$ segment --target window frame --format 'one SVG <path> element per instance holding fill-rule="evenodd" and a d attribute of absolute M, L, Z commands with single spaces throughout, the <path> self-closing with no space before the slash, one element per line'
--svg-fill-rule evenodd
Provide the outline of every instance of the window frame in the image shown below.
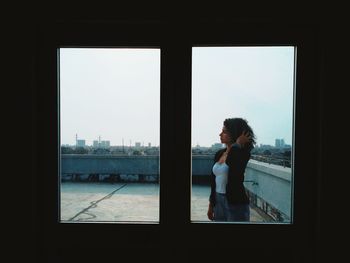
<path fill-rule="evenodd" d="M 131 242 L 134 247 L 167 248 L 175 245 L 185 249 L 194 246 L 200 248 L 211 248 L 215 239 L 216 245 L 228 248 L 251 249 L 268 249 L 272 243 L 275 249 L 290 252 L 292 247 L 302 252 L 315 237 L 319 224 L 319 201 L 318 190 L 320 182 L 320 158 L 318 149 L 320 140 L 320 97 L 317 76 L 317 52 L 318 46 L 316 29 L 311 25 L 299 26 L 292 23 L 285 23 L 254 21 L 206 21 L 179 22 L 151 21 L 56 22 L 39 26 L 37 33 L 36 53 L 37 57 L 37 91 L 38 149 L 38 173 L 36 177 L 36 187 L 37 201 L 36 218 L 40 221 L 39 232 L 39 247 L 52 253 L 65 250 L 72 254 L 76 247 L 117 247 L 129 250 Z M 292 224 L 211 224 L 191 223 L 190 217 L 191 189 L 191 51 L 193 46 L 226 46 L 291 45 L 296 46 L 298 50 L 296 73 L 294 140 L 294 207 L 293 211 L 294 219 Z M 57 48 L 62 46 L 109 47 L 160 47 L 161 51 L 160 174 L 160 224 L 94 223 L 59 224 L 59 148 L 58 73 Z M 104 240 L 103 244 L 94 244 L 79 243 L 65 244 L 66 240 L 74 240 L 78 234 L 80 240 Z M 308 131 L 313 137 L 305 136 L 304 131 Z M 110 233 L 117 233 L 119 242 Z M 183 241 L 180 245 L 178 239 Z"/>
<path fill-rule="evenodd" d="M 192 50 L 198 47 L 208 47 L 206 48 L 215 47 L 294 47 L 294 54 L 293 77 L 293 95 L 292 102 L 293 106 L 292 113 L 292 120 L 293 124 L 292 137 L 291 165 L 291 201 L 290 214 L 291 214 L 289 222 L 262 222 L 240 223 L 243 224 L 293 224 L 294 218 L 294 169 L 295 149 L 294 145 L 295 137 L 295 128 L 294 130 L 295 122 L 296 94 L 296 90 L 297 62 L 297 46 L 285 43 L 279 45 L 275 44 L 271 45 L 272 44 L 260 44 L 258 45 L 250 43 L 248 44 L 239 44 L 239 41 L 231 42 L 225 42 L 229 44 L 205 44 L 199 40 L 201 44 L 192 46 Z M 198 221 L 196 220 L 191 223 L 207 223 L 204 221 Z M 237 224 L 234 222 L 229 222 L 225 224 Z M 192 172 L 190 177 L 192 178 Z M 191 180 L 191 186 L 192 184 L 192 179 Z M 191 142 L 193 144 L 192 139 Z M 192 128 L 192 123 L 191 126 Z"/>
<path fill-rule="evenodd" d="M 58 208 L 57 206 L 58 219 L 59 223 L 64 223 L 68 224 L 72 223 L 76 224 L 81 222 L 69 222 L 66 220 L 61 220 L 61 212 L 62 210 L 60 205 L 61 197 L 61 164 L 62 160 L 60 146 L 61 148 L 61 135 L 60 137 L 61 126 L 60 115 L 61 111 L 60 106 L 61 106 L 60 83 L 60 57 L 61 59 L 60 53 L 61 49 L 68 48 L 96 48 L 96 49 L 100 48 L 121 49 L 126 48 L 131 49 L 135 48 L 136 49 L 156 49 L 160 52 L 161 50 L 159 46 L 146 46 L 136 47 L 116 46 L 110 47 L 112 46 L 100 46 L 96 47 L 88 46 L 58 46 L 56 50 L 57 54 L 57 94 L 58 114 L 57 118 L 58 124 L 58 143 L 59 147 L 58 158 L 58 176 L 57 180 L 58 184 L 58 195 L 60 195 L 58 202 L 57 200 Z M 123 221 L 95 221 L 83 222 L 86 224 L 90 223 L 94 223 L 98 224 L 100 223 L 113 224 L 158 224 L 160 221 L 160 214 L 158 216 L 158 220 L 150 221 L 131 221 L 127 222 Z M 159 60 L 159 71 L 161 67 L 160 68 L 161 61 L 161 57 Z M 159 80 L 159 86 L 161 86 L 160 79 Z M 158 183 L 161 181 L 158 177 Z M 161 99 L 159 96 L 159 104 Z M 160 204 L 160 196 L 159 198 L 159 206 Z M 159 208 L 159 213 L 161 212 Z M 159 93 L 160 95 L 160 88 Z"/>

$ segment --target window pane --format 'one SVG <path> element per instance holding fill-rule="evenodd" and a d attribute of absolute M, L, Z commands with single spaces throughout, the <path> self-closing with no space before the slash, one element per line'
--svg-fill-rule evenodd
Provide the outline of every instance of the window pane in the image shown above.
<path fill-rule="evenodd" d="M 159 154 L 160 104 L 160 50 L 148 48 L 143 49 L 109 48 L 60 48 L 58 51 L 59 57 L 60 117 L 60 141 L 61 147 L 60 162 L 60 222 L 159 222 Z"/>
<path fill-rule="evenodd" d="M 214 216 L 213 222 L 221 221 L 254 223 L 259 222 L 292 223 L 293 155 L 293 125 L 295 48 L 291 46 L 275 47 L 193 47 L 192 52 L 192 178 L 191 221 L 209 222 L 207 214 L 209 207 L 209 198 L 211 195 L 212 210 L 208 213 Z M 246 123 L 250 126 L 255 136 L 256 146 L 251 149 L 247 145 L 243 146 L 234 143 L 243 130 L 247 129 Z M 224 124 L 225 119 L 230 119 Z"/>

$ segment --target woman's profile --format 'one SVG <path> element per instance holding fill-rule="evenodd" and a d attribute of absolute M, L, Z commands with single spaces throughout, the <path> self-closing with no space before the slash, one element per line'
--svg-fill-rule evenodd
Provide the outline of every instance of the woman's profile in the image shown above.
<path fill-rule="evenodd" d="M 229 118 L 224 120 L 222 130 L 219 136 L 221 141 L 226 147 L 220 150 L 215 154 L 211 177 L 211 190 L 207 215 L 210 220 L 217 221 L 250 221 L 249 199 L 247 195 L 243 184 L 244 178 L 244 174 L 246 167 L 251 155 L 250 152 L 254 148 L 255 140 L 255 136 L 253 131 L 246 120 L 241 118 Z"/>

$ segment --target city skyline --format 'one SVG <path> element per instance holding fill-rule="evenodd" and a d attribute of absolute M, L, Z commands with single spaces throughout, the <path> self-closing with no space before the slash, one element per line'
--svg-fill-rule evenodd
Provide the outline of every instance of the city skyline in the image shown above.
<path fill-rule="evenodd" d="M 126 146 L 139 142 L 145 145 L 159 146 L 160 124 L 160 49 L 146 48 L 142 49 L 112 48 L 60 48 L 59 52 L 60 60 L 60 126 L 61 144 L 75 145 L 75 134 L 87 142 L 91 142 L 101 136 L 103 140 L 109 140 L 111 145 L 122 145 L 123 138 Z M 192 146 L 198 145 L 207 147 L 220 142 L 219 138 L 224 118 L 241 117 L 247 119 L 257 137 L 257 144 L 274 145 L 276 139 L 284 139 L 285 143 L 292 145 L 293 106 L 294 86 L 294 47 L 195 47 L 192 54 Z"/>
<path fill-rule="evenodd" d="M 110 144 L 110 146 L 114 147 L 118 147 L 125 146 L 125 147 L 132 146 L 134 147 L 135 145 L 139 144 L 143 147 L 159 147 L 159 145 L 152 145 L 152 143 L 148 142 L 147 143 L 143 141 L 138 140 L 134 142 L 130 141 L 129 142 L 129 143 L 114 144 Z M 94 142 L 98 142 L 98 139 L 87 140 L 84 138 L 78 138 L 78 140 L 82 140 L 84 141 L 86 146 L 93 146 Z M 212 144 L 208 145 L 202 145 L 199 143 L 194 144 L 196 145 L 192 145 L 193 148 L 198 147 L 211 147 L 216 145 L 217 144 L 223 144 L 219 142 L 213 142 Z M 258 146 L 258 147 L 262 145 L 275 146 L 276 144 L 276 142 L 275 142 L 272 144 L 257 143 L 256 146 Z M 284 138 L 275 138 L 275 140 L 282 140 L 284 141 L 284 145 L 291 145 L 291 143 L 285 141 Z M 64 143 L 60 144 L 64 146 L 67 145 L 72 146 L 76 146 L 77 142 L 76 141 L 72 144 L 62 144 Z M 101 142 L 109 142 L 111 141 L 107 139 L 105 140 L 101 140 Z"/>

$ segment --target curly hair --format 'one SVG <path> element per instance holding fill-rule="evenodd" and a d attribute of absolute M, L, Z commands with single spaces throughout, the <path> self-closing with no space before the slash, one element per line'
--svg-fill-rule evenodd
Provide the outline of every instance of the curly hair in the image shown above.
<path fill-rule="evenodd" d="M 235 142 L 240 135 L 244 132 L 248 132 L 251 137 L 250 142 L 245 145 L 245 146 L 248 150 L 252 150 L 253 149 L 255 144 L 256 144 L 256 137 L 252 129 L 248 124 L 248 123 L 245 119 L 241 118 L 228 118 L 224 120 L 224 126 L 228 131 L 230 135 L 232 143 L 233 142 Z"/>

